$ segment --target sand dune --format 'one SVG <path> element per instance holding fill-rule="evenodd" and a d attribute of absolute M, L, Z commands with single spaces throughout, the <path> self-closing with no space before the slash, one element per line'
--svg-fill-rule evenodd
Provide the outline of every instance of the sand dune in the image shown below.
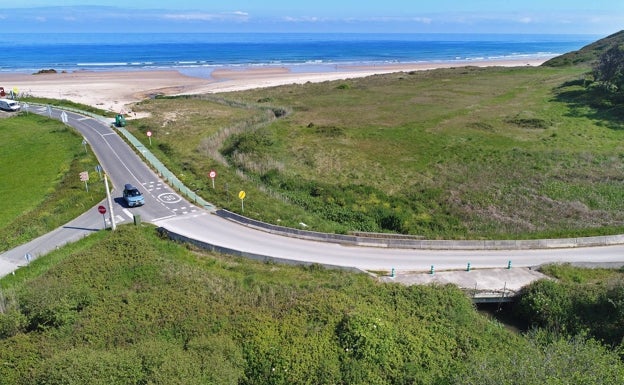
<path fill-rule="evenodd" d="M 209 78 L 186 76 L 174 70 L 162 71 L 117 71 L 105 72 L 79 71 L 64 73 L 26 74 L 0 74 L 0 86 L 7 90 L 17 89 L 20 95 L 61 99 L 65 99 L 119 113 L 126 113 L 131 109 L 130 104 L 157 95 L 172 95 L 226 92 L 296 83 L 317 82 L 361 77 L 385 73 L 465 66 L 536 66 L 544 61 L 488 61 L 453 63 L 428 63 L 364 66 L 337 66 L 323 72 L 293 72 L 287 67 L 239 68 L 223 68 L 212 71 Z"/>

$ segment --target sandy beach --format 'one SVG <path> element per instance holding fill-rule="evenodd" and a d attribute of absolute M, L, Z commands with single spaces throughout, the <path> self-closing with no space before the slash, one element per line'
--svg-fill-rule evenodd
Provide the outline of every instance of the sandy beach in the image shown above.
<path fill-rule="evenodd" d="M 5 91 L 17 89 L 20 96 L 29 96 L 68 100 L 97 107 L 101 109 L 118 113 L 130 112 L 130 104 L 158 95 L 176 95 L 227 92 L 289 84 L 299 84 L 353 78 L 393 72 L 426 70 L 430 69 L 469 66 L 537 66 L 544 62 L 537 60 L 518 61 L 491 61 L 440 63 L 425 63 L 365 66 L 337 66 L 323 72 L 294 72 L 285 67 L 241 68 L 224 68 L 216 69 L 210 73 L 210 77 L 193 77 L 184 75 L 174 70 L 93 72 L 89 71 L 79 71 L 63 73 L 29 74 L 0 74 L 0 85 Z"/>

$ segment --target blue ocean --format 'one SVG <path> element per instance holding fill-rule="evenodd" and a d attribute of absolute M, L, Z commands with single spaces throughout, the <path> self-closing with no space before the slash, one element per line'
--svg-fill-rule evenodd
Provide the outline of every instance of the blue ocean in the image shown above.
<path fill-rule="evenodd" d="M 78 34 L 66 33 L 41 35 L 5 33 L 0 41 L 1 62 L 0 73 L 33 73 L 43 69 L 62 71 L 89 70 L 93 71 L 171 69 L 195 76 L 209 76 L 211 70 L 221 67 L 286 66 L 296 72 L 328 70 L 338 65 L 370 65 L 396 63 L 416 63 L 457 62 L 461 64 L 487 60 L 545 59 L 578 49 L 603 37 L 592 35 L 500 35 L 478 34 L 331 34 L 313 33 L 305 34 L 267 33 L 262 34 L 234 33 L 221 34 L 215 33 L 190 34 L 186 33 L 147 34 L 135 33 Z"/>

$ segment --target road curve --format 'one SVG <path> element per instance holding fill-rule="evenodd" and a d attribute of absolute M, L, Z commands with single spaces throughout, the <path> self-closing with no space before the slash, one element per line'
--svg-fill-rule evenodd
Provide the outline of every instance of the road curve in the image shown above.
<path fill-rule="evenodd" d="M 136 216 L 140 216 L 142 220 L 163 228 L 170 232 L 205 243 L 258 256 L 304 262 L 382 271 L 429 271 L 432 265 L 437 270 L 464 269 L 469 262 L 472 268 L 496 268 L 507 267 L 510 260 L 514 267 L 526 267 L 555 262 L 612 263 L 624 262 L 624 245 L 616 245 L 595 247 L 528 250 L 422 250 L 351 246 L 307 240 L 276 235 L 235 223 L 212 214 L 207 210 L 195 206 L 172 190 L 117 134 L 109 122 L 71 112 L 66 112 L 67 123 L 82 133 L 113 183 L 114 189 L 114 217 L 122 223 L 130 221 Z M 0 277 L 11 266 L 24 265 L 24 254 L 40 255 L 50 250 L 62 235 L 58 235 L 52 240 L 38 239 L 25 246 L 0 255 Z M 81 223 L 75 226 L 70 223 L 62 228 L 67 237 L 76 237 L 75 232 L 80 229 L 83 235 L 103 227 L 102 216 L 94 208 L 81 217 Z M 134 183 L 146 194 L 146 206 L 131 209 L 124 207 L 118 194 L 124 183 Z M 62 111 L 38 106 L 34 112 L 60 119 Z"/>

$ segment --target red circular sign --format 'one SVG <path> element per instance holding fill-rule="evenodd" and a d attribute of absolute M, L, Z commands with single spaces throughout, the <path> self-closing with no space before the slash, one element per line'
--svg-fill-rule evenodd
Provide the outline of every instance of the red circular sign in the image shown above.
<path fill-rule="evenodd" d="M 151 131 L 147 131 L 147 133 L 146 133 L 148 137 L 151 137 L 152 136 L 152 132 Z"/>
<path fill-rule="evenodd" d="M 213 179 L 216 177 L 216 172 L 217 171 L 211 170 L 209 174 L 210 178 L 214 178 Z"/>
<path fill-rule="evenodd" d="M 105 206 L 101 205 L 99 206 L 98 207 L 98 212 L 101 214 L 105 214 L 107 210 L 106 210 Z"/>

